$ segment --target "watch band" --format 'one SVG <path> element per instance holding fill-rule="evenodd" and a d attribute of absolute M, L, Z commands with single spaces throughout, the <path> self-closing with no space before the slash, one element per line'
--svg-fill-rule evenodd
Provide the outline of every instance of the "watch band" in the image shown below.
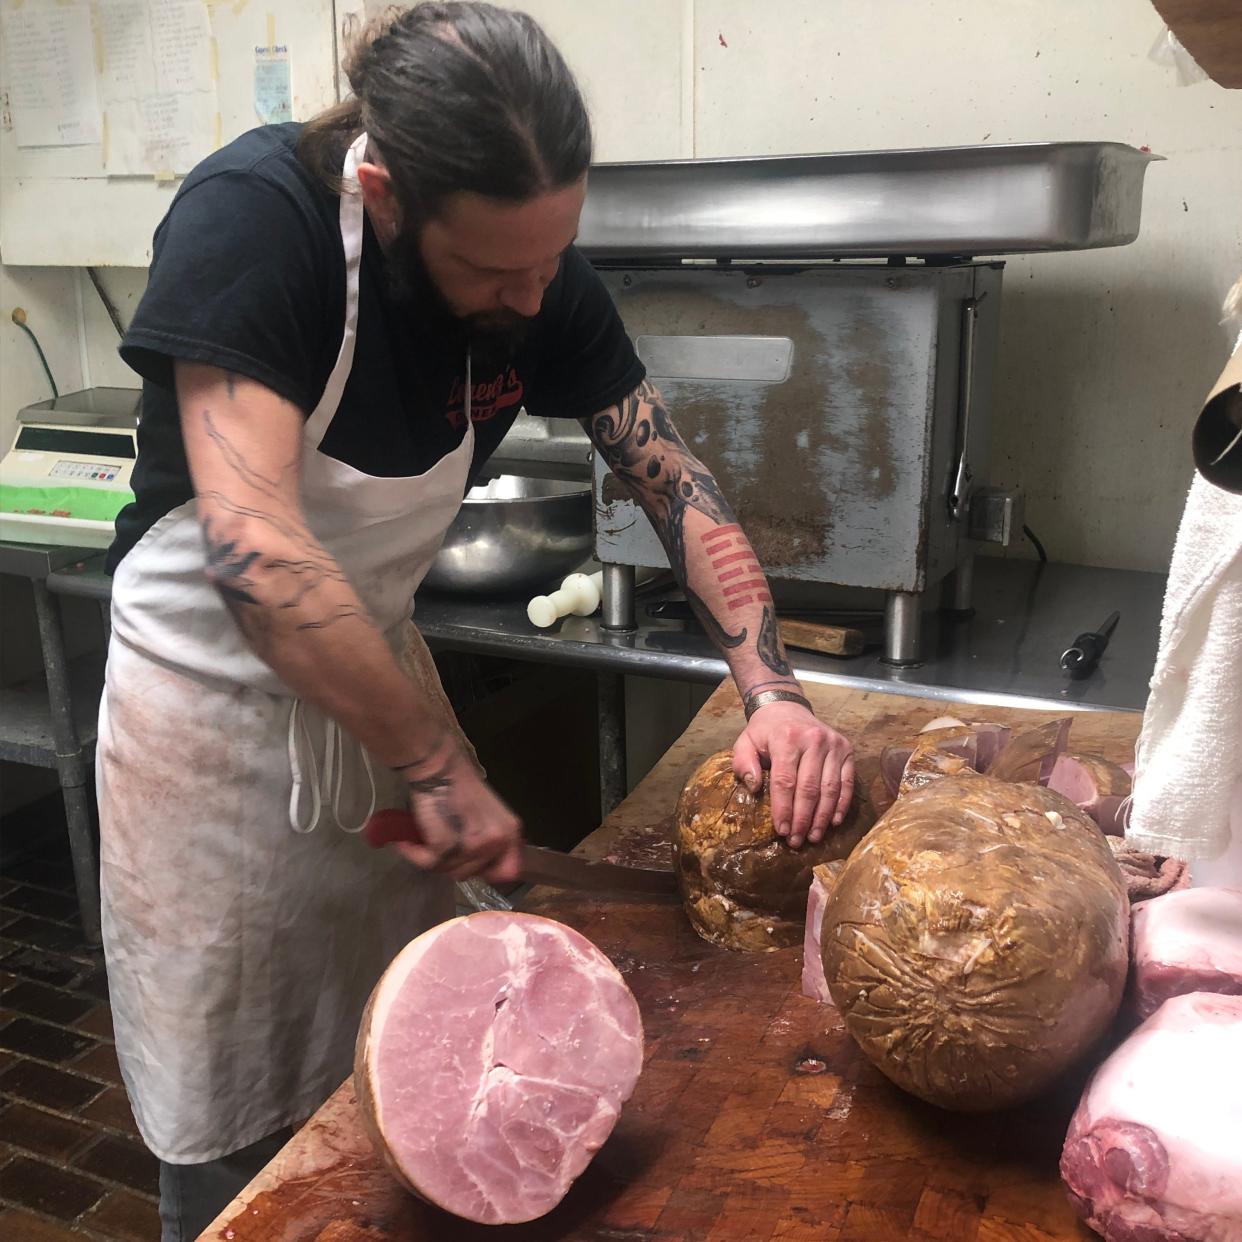
<path fill-rule="evenodd" d="M 799 704 L 808 710 L 813 711 L 810 701 L 802 694 L 793 690 L 773 689 L 760 692 L 747 699 L 744 706 L 745 716 L 748 721 L 759 708 L 775 702 L 793 702 Z"/>

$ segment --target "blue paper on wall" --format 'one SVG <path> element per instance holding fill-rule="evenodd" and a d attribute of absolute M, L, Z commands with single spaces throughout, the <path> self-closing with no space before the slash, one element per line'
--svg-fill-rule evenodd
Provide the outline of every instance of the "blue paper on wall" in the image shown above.
<path fill-rule="evenodd" d="M 287 122 L 293 120 L 292 111 L 289 53 L 287 44 L 255 48 L 254 92 L 255 110 L 260 121 L 265 124 Z"/>

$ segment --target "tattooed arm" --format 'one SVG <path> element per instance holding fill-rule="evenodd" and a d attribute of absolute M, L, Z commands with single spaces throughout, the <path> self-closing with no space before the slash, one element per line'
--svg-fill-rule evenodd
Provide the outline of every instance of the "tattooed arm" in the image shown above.
<path fill-rule="evenodd" d="M 175 371 L 182 428 L 207 554 L 207 573 L 249 644 L 291 690 L 332 716 L 382 762 L 403 775 L 410 790 L 410 804 L 426 844 L 402 850 L 420 866 L 446 872 L 456 878 L 480 872 L 497 881 L 518 878 L 519 822 L 485 783 L 445 727 L 440 713 L 402 668 L 339 565 L 308 528 L 300 502 L 300 469 L 304 416 L 298 408 L 259 383 L 210 366 L 177 361 Z"/>
<path fill-rule="evenodd" d="M 594 443 L 616 477 L 651 519 L 689 603 L 727 661 L 745 704 L 769 691 L 801 692 L 781 645 L 770 588 L 747 539 L 709 470 L 699 461 L 679 437 L 656 386 L 646 380 L 632 394 L 583 422 Z M 756 709 L 734 750 L 734 770 L 754 790 L 762 782 L 761 767 L 769 767 L 773 814 L 778 830 L 796 846 L 806 837 L 818 842 L 830 825 L 841 823 L 852 798 L 853 763 L 848 742 L 797 702 L 775 700 Z"/>

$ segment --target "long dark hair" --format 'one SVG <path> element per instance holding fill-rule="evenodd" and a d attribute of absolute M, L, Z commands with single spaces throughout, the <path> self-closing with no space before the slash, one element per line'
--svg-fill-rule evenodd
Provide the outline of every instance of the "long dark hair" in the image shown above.
<path fill-rule="evenodd" d="M 354 33 L 345 68 L 353 95 L 306 123 L 299 138 L 298 155 L 306 169 L 338 192 L 344 149 L 362 130 L 389 172 L 407 226 L 434 217 L 445 197 L 464 190 L 515 203 L 574 183 L 588 170 L 592 147 L 589 117 L 575 79 L 550 39 L 529 15 L 488 4 L 458 0 L 420 3 L 408 10 L 391 10 Z"/>

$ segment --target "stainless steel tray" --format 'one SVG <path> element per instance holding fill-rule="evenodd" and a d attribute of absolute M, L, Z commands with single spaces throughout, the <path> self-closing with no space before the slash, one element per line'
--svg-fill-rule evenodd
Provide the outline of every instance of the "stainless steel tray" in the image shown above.
<path fill-rule="evenodd" d="M 1162 158 L 1120 143 L 1069 142 L 958 147 L 742 159 L 603 164 L 593 167 L 577 245 L 592 260 L 751 257 L 977 256 L 1088 249 L 1129 244 L 1138 236 L 1144 173 L 1149 162 Z"/>

